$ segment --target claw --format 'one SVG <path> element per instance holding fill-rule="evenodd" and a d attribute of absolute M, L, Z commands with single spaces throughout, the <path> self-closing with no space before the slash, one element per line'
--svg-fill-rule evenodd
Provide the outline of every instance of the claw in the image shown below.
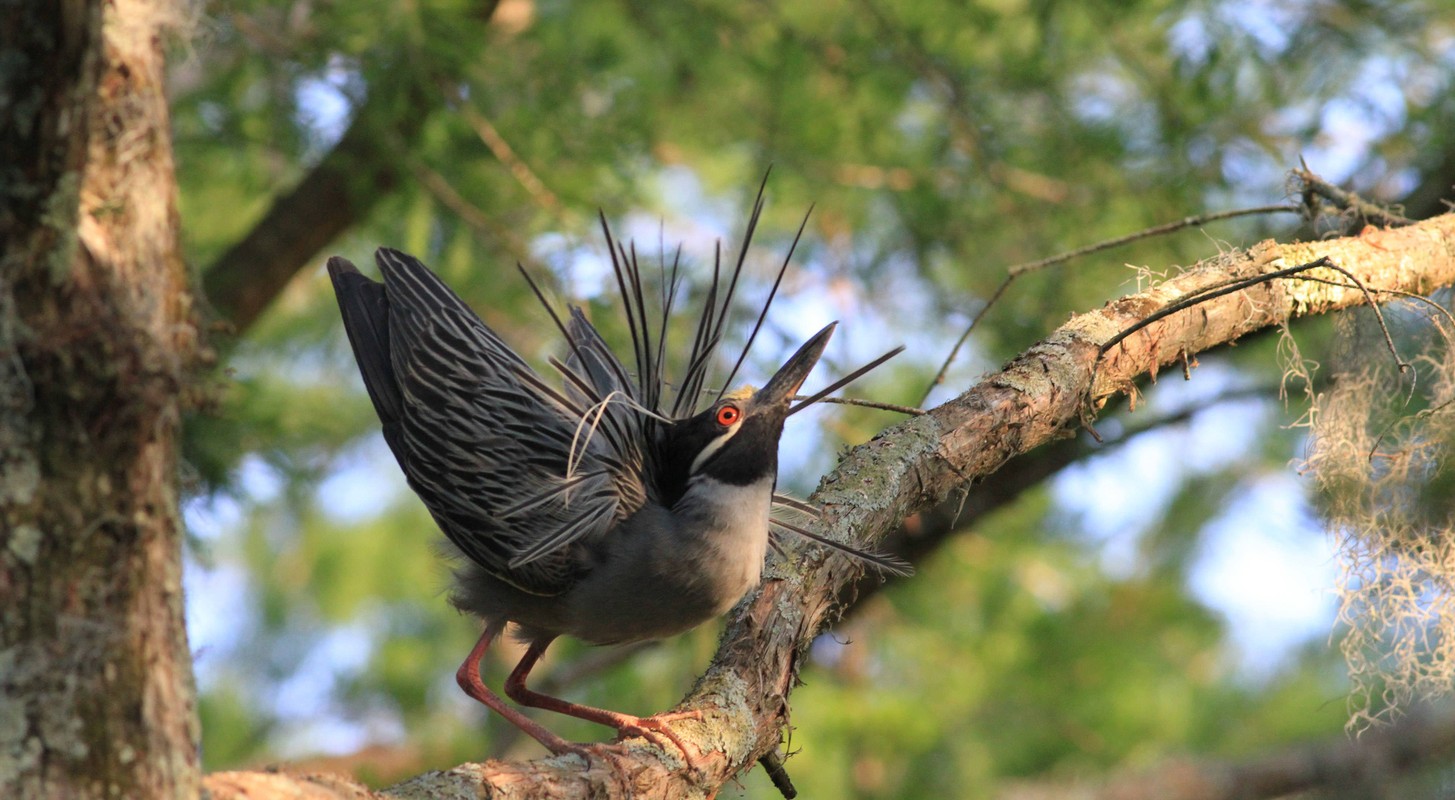
<path fill-rule="evenodd" d="M 644 738 L 660 747 L 666 748 L 664 741 L 669 742 L 679 750 L 686 765 L 695 771 L 700 765 L 700 752 L 695 748 L 690 748 L 670 727 L 666 721 L 674 719 L 702 719 L 700 710 L 656 715 L 643 718 L 624 715 L 616 727 L 619 735 L 618 740 L 636 737 Z"/>

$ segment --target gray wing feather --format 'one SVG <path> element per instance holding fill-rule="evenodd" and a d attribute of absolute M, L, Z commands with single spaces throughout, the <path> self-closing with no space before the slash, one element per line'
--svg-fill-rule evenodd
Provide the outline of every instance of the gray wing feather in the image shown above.
<path fill-rule="evenodd" d="M 410 483 L 450 539 L 464 554 L 494 575 L 528 592 L 558 594 L 573 581 L 576 562 L 569 553 L 571 544 L 604 536 L 611 526 L 640 507 L 646 495 L 641 473 L 615 440 L 616 429 L 629 430 L 631 415 L 606 408 L 612 425 L 579 425 L 592 399 L 569 379 L 564 391 L 548 384 L 420 261 L 388 248 L 376 252 L 387 300 L 388 362 L 394 385 L 382 394 L 398 396 L 397 434 L 390 443 Z M 603 358 L 583 331 L 592 354 L 572 378 L 598 392 L 632 388 L 608 383 L 626 374 Z M 566 471 L 580 427 L 572 471 Z"/>

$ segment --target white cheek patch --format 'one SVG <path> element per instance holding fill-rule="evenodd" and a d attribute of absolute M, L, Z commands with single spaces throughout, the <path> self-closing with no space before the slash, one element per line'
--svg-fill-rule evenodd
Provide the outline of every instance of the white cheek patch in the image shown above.
<path fill-rule="evenodd" d="M 696 474 L 704 462 L 726 444 L 740 429 L 742 422 L 741 416 L 728 430 L 711 440 L 695 458 L 689 469 L 689 474 Z"/>

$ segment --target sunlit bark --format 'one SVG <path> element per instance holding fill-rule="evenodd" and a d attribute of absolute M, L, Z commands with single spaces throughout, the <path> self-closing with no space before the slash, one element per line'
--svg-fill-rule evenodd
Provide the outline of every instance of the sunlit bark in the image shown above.
<path fill-rule="evenodd" d="M 11 798 L 194 798 L 200 785 L 195 700 L 183 621 L 177 477 L 177 435 L 182 399 L 199 349 L 184 266 L 178 249 L 176 198 L 163 76 L 161 35 L 178 12 L 168 0 L 67 0 L 13 5 L 5 14 L 0 46 L 7 58 L 0 94 L 0 146 L 6 172 L 0 279 L 0 687 L 0 796 Z"/>

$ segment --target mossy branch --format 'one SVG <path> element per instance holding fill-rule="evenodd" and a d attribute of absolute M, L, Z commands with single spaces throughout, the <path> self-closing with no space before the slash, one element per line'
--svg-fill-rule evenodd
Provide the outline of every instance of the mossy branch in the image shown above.
<path fill-rule="evenodd" d="M 1411 226 L 1314 243 L 1281 244 L 1270 241 L 1210 258 L 1159 285 L 1078 316 L 955 399 L 892 428 L 849 453 L 809 500 L 822 507 L 826 534 L 868 547 L 910 515 L 931 507 L 968 483 L 990 475 L 1013 457 L 1066 435 L 1079 425 L 1086 396 L 1100 403 L 1115 393 L 1133 391 L 1134 380 L 1184 358 L 1296 318 L 1363 304 L 1383 291 L 1426 293 L 1455 282 L 1455 215 L 1445 215 Z M 636 740 L 625 743 L 616 758 L 588 762 L 573 754 L 523 762 L 492 761 L 426 774 L 375 795 L 350 782 L 228 772 L 207 779 L 214 798 L 239 798 L 252 786 L 263 796 L 285 789 L 300 797 L 693 797 L 708 796 L 778 745 L 800 660 L 817 634 L 838 619 L 842 592 L 860 577 L 857 565 L 817 550 L 803 548 L 768 570 L 762 587 L 732 611 L 716 658 L 680 707 L 702 710 L 704 720 L 678 724 L 677 734 L 703 752 L 702 770 L 684 771 L 675 754 Z M 1103 346 L 1150 317 L 1211 287 L 1321 260 L 1340 266 L 1327 282 L 1293 278 L 1260 282 L 1157 319 L 1102 353 Z M 1350 281 L 1350 277 L 1374 291 L 1370 295 Z"/>

